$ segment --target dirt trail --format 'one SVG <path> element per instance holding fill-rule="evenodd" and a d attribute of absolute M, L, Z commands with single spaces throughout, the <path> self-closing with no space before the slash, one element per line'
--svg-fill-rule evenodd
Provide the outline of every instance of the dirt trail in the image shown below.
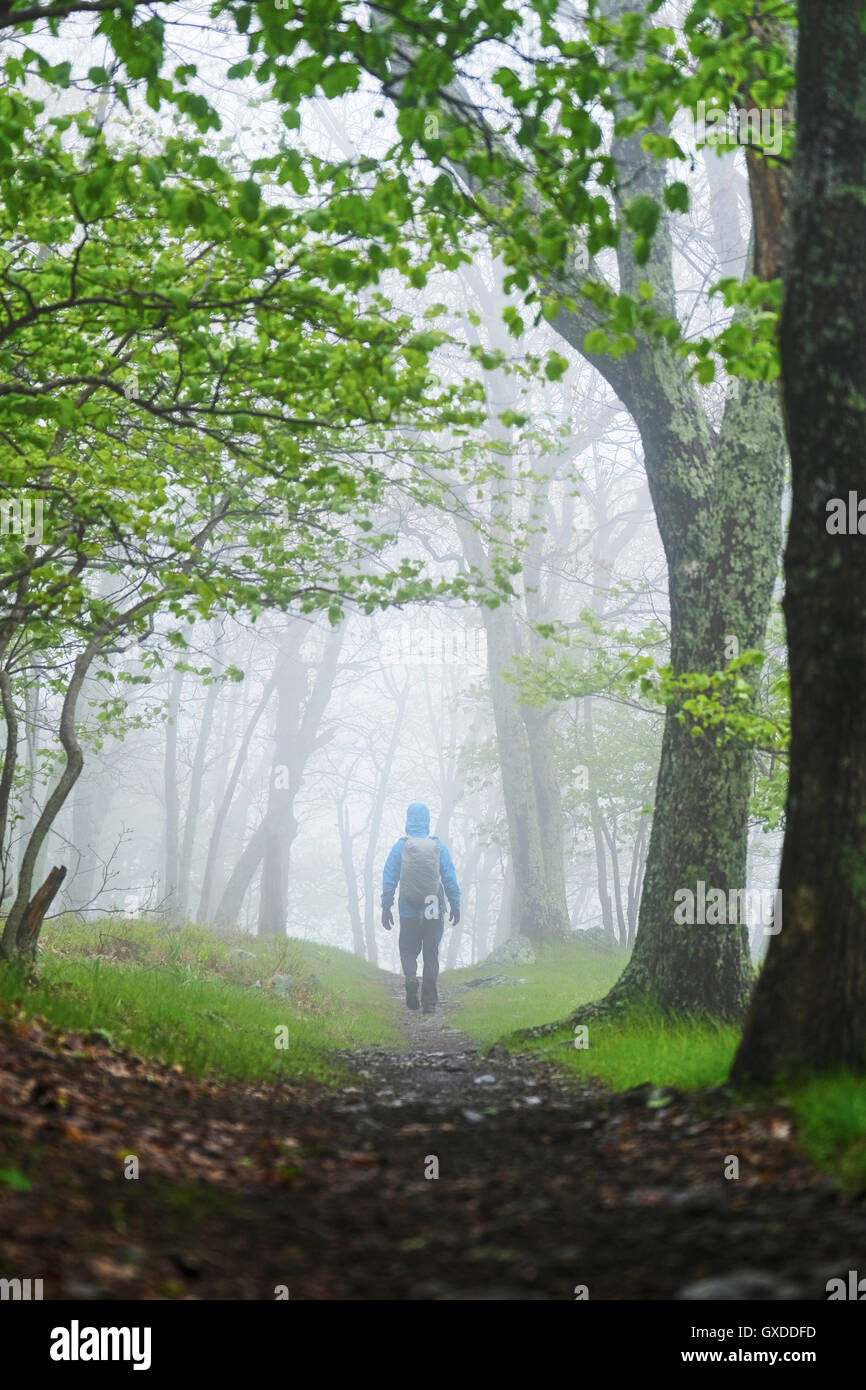
<path fill-rule="evenodd" d="M 246 1088 L 194 1082 L 105 1048 L 98 1039 L 73 1039 L 59 1054 L 31 1034 L 0 1029 L 0 1166 L 25 1172 L 29 1190 L 0 1185 L 0 1272 L 46 1278 L 46 1298 L 272 1298 L 280 1285 L 295 1299 L 574 1299 L 576 1286 L 586 1286 L 590 1299 L 669 1299 L 703 1279 L 724 1277 L 714 1296 L 825 1299 L 825 1281 L 862 1265 L 866 1226 L 863 1203 L 844 1202 L 801 1160 L 786 1110 L 733 1109 L 726 1094 L 655 1093 L 647 1086 L 611 1097 L 593 1083 L 570 1089 L 545 1061 L 481 1055 L 469 1039 L 450 1027 L 447 999 L 436 1016 L 405 1013 L 408 1050 L 367 1049 L 348 1058 L 356 1081 L 343 1089 L 280 1087 Z M 124 1181 L 122 1154 L 140 1156 L 141 1177 Z M 724 1179 L 727 1155 L 739 1157 L 740 1179 Z"/>
<path fill-rule="evenodd" d="M 354 1058 L 363 1088 L 352 1108 L 366 1141 L 389 1160 L 378 1194 L 366 1190 L 392 1232 L 387 1296 L 420 1299 L 573 1299 L 582 1285 L 591 1299 L 699 1297 L 824 1299 L 826 1280 L 854 1267 L 866 1235 L 864 1205 L 840 1201 L 831 1183 L 815 1175 L 799 1152 L 786 1109 L 733 1109 L 722 1088 L 698 1096 L 644 1086 L 614 1097 L 597 1083 L 568 1084 L 548 1058 L 512 1058 L 500 1047 L 483 1058 L 471 1040 L 450 1025 L 448 992 L 434 1017 L 406 1011 L 403 1020 L 411 1049 L 404 1055 L 372 1049 Z M 740 1179 L 723 1176 L 730 1154 L 740 1159 Z M 388 1254 L 381 1244 L 366 1242 L 367 1253 Z M 437 1158 L 439 1178 L 423 1176 Z"/>

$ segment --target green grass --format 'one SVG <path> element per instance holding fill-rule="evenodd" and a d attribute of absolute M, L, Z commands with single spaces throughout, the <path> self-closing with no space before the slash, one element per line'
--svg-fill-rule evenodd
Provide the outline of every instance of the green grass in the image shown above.
<path fill-rule="evenodd" d="M 191 1076 L 210 1076 L 239 1081 L 338 1080 L 345 1075 L 331 1053 L 375 1042 L 398 1048 L 403 1040 L 396 1023 L 396 1006 L 382 986 L 380 971 L 342 950 L 292 939 L 258 942 L 238 933 L 220 934 L 194 927 L 172 928 L 137 922 L 53 926 L 45 932 L 36 983 L 25 986 L 20 974 L 11 968 L 0 970 L 0 1015 L 41 1020 L 56 1032 L 104 1032 L 112 1043 L 167 1065 L 178 1065 Z M 281 998 L 266 986 L 272 974 L 292 975 L 291 997 Z M 277 1028 L 288 1029 L 288 1047 L 276 1047 Z M 233 954 L 240 948 L 251 955 Z"/>
<path fill-rule="evenodd" d="M 792 1088 L 789 1097 L 796 1113 L 801 1141 L 816 1166 L 834 1174 L 846 1190 L 861 1193 L 866 1192 L 866 1078 L 841 1072 L 834 1076 L 822 1077 Z"/>
<path fill-rule="evenodd" d="M 714 1086 L 725 1082 L 740 1035 L 739 1028 L 683 1017 L 670 1018 L 651 1011 L 633 1011 L 617 1021 L 590 1023 L 584 1039 L 578 1039 L 572 1030 L 563 1030 L 530 1046 L 530 1051 L 551 1048 L 550 1056 L 568 1071 L 583 1077 L 595 1077 L 617 1091 L 648 1083 L 686 1090 Z M 575 1048 L 575 1041 L 585 1041 L 586 1046 Z"/>
<path fill-rule="evenodd" d="M 579 1004 L 602 997 L 620 974 L 629 958 L 623 950 L 608 950 L 581 941 L 578 936 L 539 951 L 535 964 L 503 966 L 482 964 L 442 973 L 441 980 L 445 990 L 478 977 L 497 975 L 526 980 L 525 984 L 493 986 L 472 989 L 455 997 L 457 1008 L 448 1020 L 485 1046 L 491 1045 L 513 1031 L 564 1017 Z"/>

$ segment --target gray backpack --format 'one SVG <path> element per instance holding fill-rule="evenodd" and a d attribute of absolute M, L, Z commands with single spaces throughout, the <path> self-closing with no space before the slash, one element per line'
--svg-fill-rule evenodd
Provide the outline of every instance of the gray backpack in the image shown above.
<path fill-rule="evenodd" d="M 401 898 L 410 903 L 425 904 L 432 898 L 438 899 L 440 884 L 440 846 L 431 836 L 419 837 L 407 836 L 404 841 L 399 882 Z"/>

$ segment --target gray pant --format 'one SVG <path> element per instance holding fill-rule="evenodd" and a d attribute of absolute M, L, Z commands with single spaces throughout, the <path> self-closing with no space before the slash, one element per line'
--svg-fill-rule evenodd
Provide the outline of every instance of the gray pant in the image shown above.
<path fill-rule="evenodd" d="M 429 919 L 422 916 L 400 918 L 399 948 L 402 967 L 407 984 L 417 981 L 417 961 L 419 953 L 423 953 L 423 971 L 421 989 L 422 1006 L 434 1006 L 438 1001 L 437 983 L 439 968 L 438 952 L 444 929 L 443 917 Z"/>

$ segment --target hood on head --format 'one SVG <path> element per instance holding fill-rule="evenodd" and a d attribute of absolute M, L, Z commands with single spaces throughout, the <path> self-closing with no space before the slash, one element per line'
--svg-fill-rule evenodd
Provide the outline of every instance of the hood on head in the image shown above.
<path fill-rule="evenodd" d="M 407 834 L 414 837 L 428 836 L 430 832 L 430 813 L 428 807 L 422 803 L 411 803 L 407 810 L 405 830 Z"/>

